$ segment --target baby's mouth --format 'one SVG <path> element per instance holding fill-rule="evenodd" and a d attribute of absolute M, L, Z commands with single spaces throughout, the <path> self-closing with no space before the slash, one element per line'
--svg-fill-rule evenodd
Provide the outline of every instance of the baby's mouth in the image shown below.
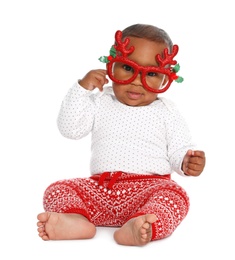
<path fill-rule="evenodd" d="M 142 95 L 143 94 L 135 92 L 129 91 L 128 90 L 127 94 L 130 99 L 139 99 Z"/>

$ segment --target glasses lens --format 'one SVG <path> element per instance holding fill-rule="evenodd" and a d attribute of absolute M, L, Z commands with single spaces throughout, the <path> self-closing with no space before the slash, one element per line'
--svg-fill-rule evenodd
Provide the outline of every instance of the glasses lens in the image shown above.
<path fill-rule="evenodd" d="M 128 81 L 133 78 L 135 77 L 137 72 L 135 68 L 130 65 L 126 63 L 120 62 L 114 62 L 112 68 L 112 74 L 113 78 L 114 78 L 119 81 Z"/>
<path fill-rule="evenodd" d="M 163 89 L 168 85 L 168 80 L 169 82 L 167 75 L 166 75 L 162 73 L 158 72 L 158 70 L 151 70 L 153 71 L 148 71 L 143 75 L 143 79 L 146 83 L 146 85 L 150 88 L 158 90 L 162 90 Z"/>

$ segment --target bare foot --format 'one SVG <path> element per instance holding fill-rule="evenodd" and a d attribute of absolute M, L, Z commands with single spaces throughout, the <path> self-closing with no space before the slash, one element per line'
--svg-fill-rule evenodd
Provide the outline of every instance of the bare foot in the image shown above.
<path fill-rule="evenodd" d="M 39 221 L 37 223 L 38 229 L 38 235 L 44 240 L 65 240 L 82 239 L 86 239 L 94 237 L 96 230 L 95 226 L 90 222 L 83 216 L 79 214 L 63 213 L 47 212 L 43 212 L 45 213 L 40 213 L 37 217 Z"/>
<path fill-rule="evenodd" d="M 135 218 L 131 219 L 124 224 L 119 230 L 115 231 L 114 236 L 115 241 L 119 244 L 123 245 L 134 246 L 142 246 L 146 244 L 151 241 L 152 235 L 152 226 L 151 224 L 155 222 L 157 219 L 156 215 L 152 214 L 145 214 L 147 215 L 142 215 Z"/>

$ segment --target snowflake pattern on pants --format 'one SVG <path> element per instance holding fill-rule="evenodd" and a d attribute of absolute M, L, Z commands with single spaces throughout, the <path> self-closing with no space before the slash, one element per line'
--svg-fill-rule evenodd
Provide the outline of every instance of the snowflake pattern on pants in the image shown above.
<path fill-rule="evenodd" d="M 77 178 L 58 181 L 50 185 L 46 190 L 44 194 L 43 203 L 45 211 L 63 213 L 75 213 L 83 215 L 96 226 L 108 226 L 115 227 L 122 226 L 128 220 L 137 216 L 152 213 L 157 216 L 157 221 L 152 224 L 152 240 L 161 239 L 171 235 L 187 214 L 189 209 L 189 199 L 184 189 L 174 181 L 170 179 L 170 175 L 163 176 L 151 175 L 142 175 L 119 172 L 110 172 L 92 176 L 88 178 Z"/>

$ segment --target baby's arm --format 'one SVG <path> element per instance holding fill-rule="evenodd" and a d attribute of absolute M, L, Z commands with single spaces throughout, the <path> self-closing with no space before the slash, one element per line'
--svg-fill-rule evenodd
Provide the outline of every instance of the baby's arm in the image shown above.
<path fill-rule="evenodd" d="M 205 158 L 205 153 L 202 151 L 197 151 L 199 150 L 194 151 L 192 150 L 188 150 L 183 160 L 182 165 L 182 169 L 185 174 L 191 176 L 199 176 L 202 172 L 205 166 L 206 159 Z"/>
<path fill-rule="evenodd" d="M 87 135 L 92 129 L 95 111 L 95 103 L 92 97 L 95 95 L 92 91 L 96 86 L 99 90 L 103 90 L 103 85 L 109 81 L 106 78 L 106 70 L 100 70 L 93 70 L 89 72 L 85 75 L 83 79 L 75 83 L 72 88 L 70 88 L 62 103 L 58 117 L 57 122 L 58 127 L 61 134 L 65 137 L 72 139 L 79 139 Z"/>
<path fill-rule="evenodd" d="M 106 77 L 107 73 L 106 70 L 100 69 L 96 69 L 98 70 L 92 70 L 87 73 L 79 82 L 80 85 L 84 88 L 88 90 L 92 90 L 96 88 L 97 88 L 101 91 L 103 90 L 103 86 L 108 83 L 108 79 Z"/>

